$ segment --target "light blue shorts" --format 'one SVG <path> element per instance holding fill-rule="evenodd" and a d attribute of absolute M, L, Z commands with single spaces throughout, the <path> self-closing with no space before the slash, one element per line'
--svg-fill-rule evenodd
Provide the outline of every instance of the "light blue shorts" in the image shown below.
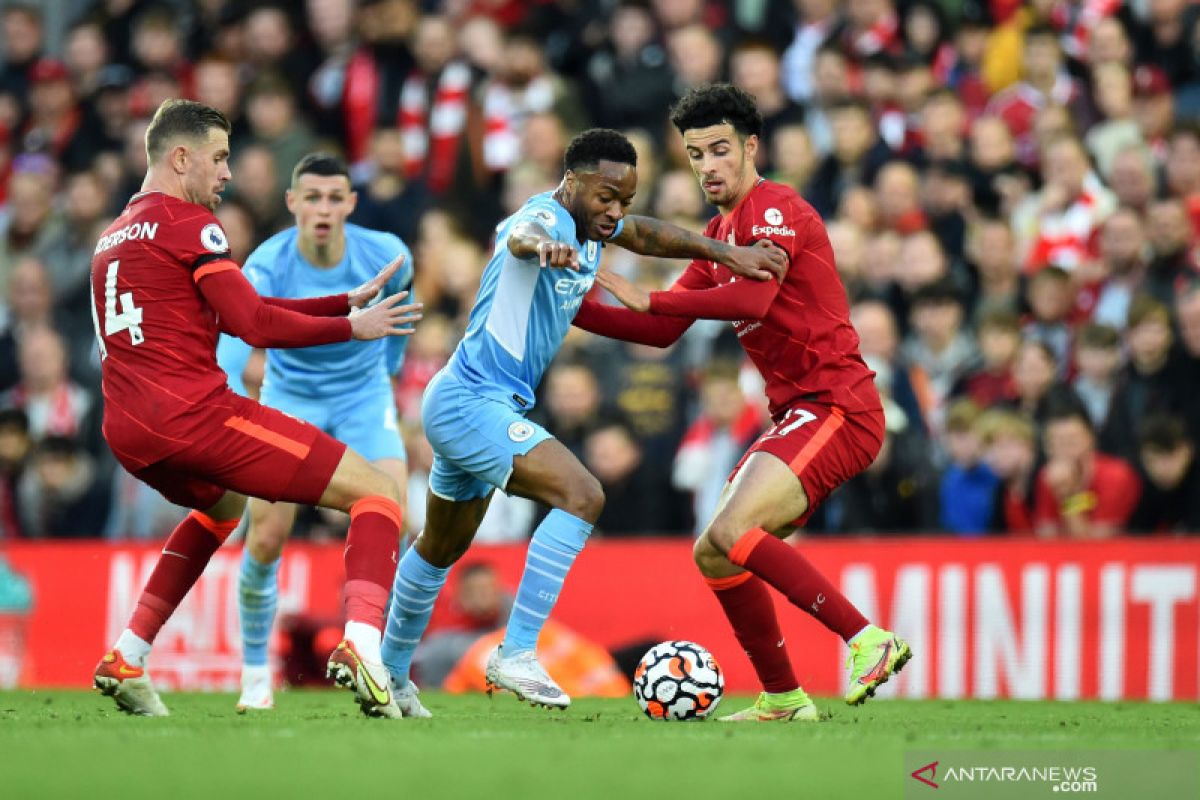
<path fill-rule="evenodd" d="M 482 396 L 464 385 L 453 375 L 443 369 L 428 385 L 422 401 L 422 416 L 425 434 L 435 453 L 429 483 L 432 493 L 446 500 L 463 501 L 484 497 L 495 488 L 504 490 L 512 473 L 514 457 L 526 454 L 543 441 L 552 438 L 551 434 L 502 402 Z"/>
<path fill-rule="evenodd" d="M 389 384 L 356 391 L 335 399 L 320 399 L 289 394 L 269 383 L 263 388 L 260 400 L 263 404 L 311 423 L 345 444 L 369 461 L 387 458 L 406 460 L 406 453 L 399 429 L 394 397 Z"/>

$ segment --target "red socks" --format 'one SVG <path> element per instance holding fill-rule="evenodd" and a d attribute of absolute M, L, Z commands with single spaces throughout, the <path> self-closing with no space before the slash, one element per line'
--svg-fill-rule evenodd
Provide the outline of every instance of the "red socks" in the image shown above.
<path fill-rule="evenodd" d="M 785 596 L 789 601 L 812 615 L 829 629 L 847 641 L 869 624 L 858 610 L 806 559 L 794 548 L 760 528 L 755 528 L 743 535 L 728 553 L 729 560 L 761 578 Z"/>
<path fill-rule="evenodd" d="M 143 590 L 129 624 L 130 630 L 148 643 L 152 643 L 162 627 L 198 579 L 216 551 L 238 525 L 239 520 L 216 521 L 199 511 L 192 511 L 175 529 L 165 543 L 161 556 Z"/>
<path fill-rule="evenodd" d="M 765 690 L 770 693 L 783 693 L 796 689 L 799 684 L 793 672 L 779 627 L 774 605 L 765 583 L 748 571 L 735 576 L 724 578 L 705 578 L 721 606 Z"/>
<path fill-rule="evenodd" d="M 369 496 L 354 503 L 350 510 L 351 523 L 347 538 L 345 553 L 346 587 L 345 585 L 347 622 L 362 622 L 382 630 L 385 622 L 388 598 L 397 568 L 402 517 L 401 509 L 395 501 L 383 496 Z"/>

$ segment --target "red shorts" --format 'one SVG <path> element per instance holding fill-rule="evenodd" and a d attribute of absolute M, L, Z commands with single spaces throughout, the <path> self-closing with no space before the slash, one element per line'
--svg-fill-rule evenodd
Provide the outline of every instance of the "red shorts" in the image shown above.
<path fill-rule="evenodd" d="M 281 500 L 310 505 L 318 503 L 347 447 L 311 424 L 229 391 L 188 417 L 189 445 L 159 461 L 130 471 L 173 503 L 197 509 L 211 508 L 228 490 L 274 502 Z M 136 442 L 122 441 L 121 450 L 136 451 Z M 197 421 L 196 413 L 208 417 Z"/>
<path fill-rule="evenodd" d="M 752 445 L 728 476 L 731 482 L 750 456 L 757 452 L 769 453 L 787 464 L 798 477 L 808 498 L 808 509 L 802 517 L 791 524 L 802 527 L 821 502 L 836 488 L 870 466 L 880 451 L 884 436 L 884 419 L 882 410 L 846 414 L 838 407 L 817 403 L 805 402 L 792 407 Z"/>

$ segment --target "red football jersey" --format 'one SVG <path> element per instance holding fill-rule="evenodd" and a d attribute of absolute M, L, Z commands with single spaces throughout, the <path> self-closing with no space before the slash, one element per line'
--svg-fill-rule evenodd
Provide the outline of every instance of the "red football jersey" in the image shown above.
<path fill-rule="evenodd" d="M 770 411 L 774 419 L 800 399 L 813 399 L 841 406 L 846 412 L 877 411 L 882 407 L 871 372 L 860 355 L 858 336 L 849 321 L 849 304 L 836 268 L 831 245 L 820 215 L 792 189 L 769 180 L 761 180 L 730 214 L 713 217 L 704 235 L 736 245 L 748 245 L 767 238 L 788 252 L 790 267 L 776 295 L 773 284 L 736 277 L 726 266 L 708 261 L 693 261 L 677 283 L 678 289 L 703 290 L 736 282 L 745 284 L 746 293 L 761 294 L 769 305 L 761 318 L 732 322 L 741 345 L 765 379 Z M 656 313 L 679 313 L 702 298 L 689 291 L 653 292 L 651 309 Z"/>
<path fill-rule="evenodd" d="M 186 447 L 195 432 L 189 425 L 188 411 L 226 389 L 227 377 L 216 363 L 215 350 L 219 332 L 217 315 L 198 289 L 197 279 L 211 270 L 228 269 L 232 263 L 225 231 L 209 209 L 156 191 L 135 194 L 119 217 L 104 232 L 95 247 L 92 265 L 92 312 L 102 360 L 102 385 L 105 404 L 104 435 L 126 467 L 146 466 Z"/>

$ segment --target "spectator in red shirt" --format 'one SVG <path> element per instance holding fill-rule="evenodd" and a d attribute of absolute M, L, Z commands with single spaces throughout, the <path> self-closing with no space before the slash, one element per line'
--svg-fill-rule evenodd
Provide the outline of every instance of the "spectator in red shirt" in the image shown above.
<path fill-rule="evenodd" d="M 960 381 L 953 391 L 953 395 L 965 395 L 981 408 L 986 409 L 1001 403 L 1011 403 L 1017 399 L 1017 390 L 1013 375 L 1013 365 L 1021 340 L 1019 321 L 1014 313 L 1001 309 L 995 309 L 983 315 L 978 322 L 978 338 L 982 361 L 981 367 Z"/>
<path fill-rule="evenodd" d="M 1125 529 L 1141 495 L 1141 482 L 1133 468 L 1123 460 L 1097 452 L 1095 435 L 1087 412 L 1075 397 L 1069 396 L 1055 397 L 1048 410 L 1042 438 L 1047 460 L 1036 478 L 1033 520 L 1036 533 L 1043 538 L 1098 539 L 1111 537 Z"/>

